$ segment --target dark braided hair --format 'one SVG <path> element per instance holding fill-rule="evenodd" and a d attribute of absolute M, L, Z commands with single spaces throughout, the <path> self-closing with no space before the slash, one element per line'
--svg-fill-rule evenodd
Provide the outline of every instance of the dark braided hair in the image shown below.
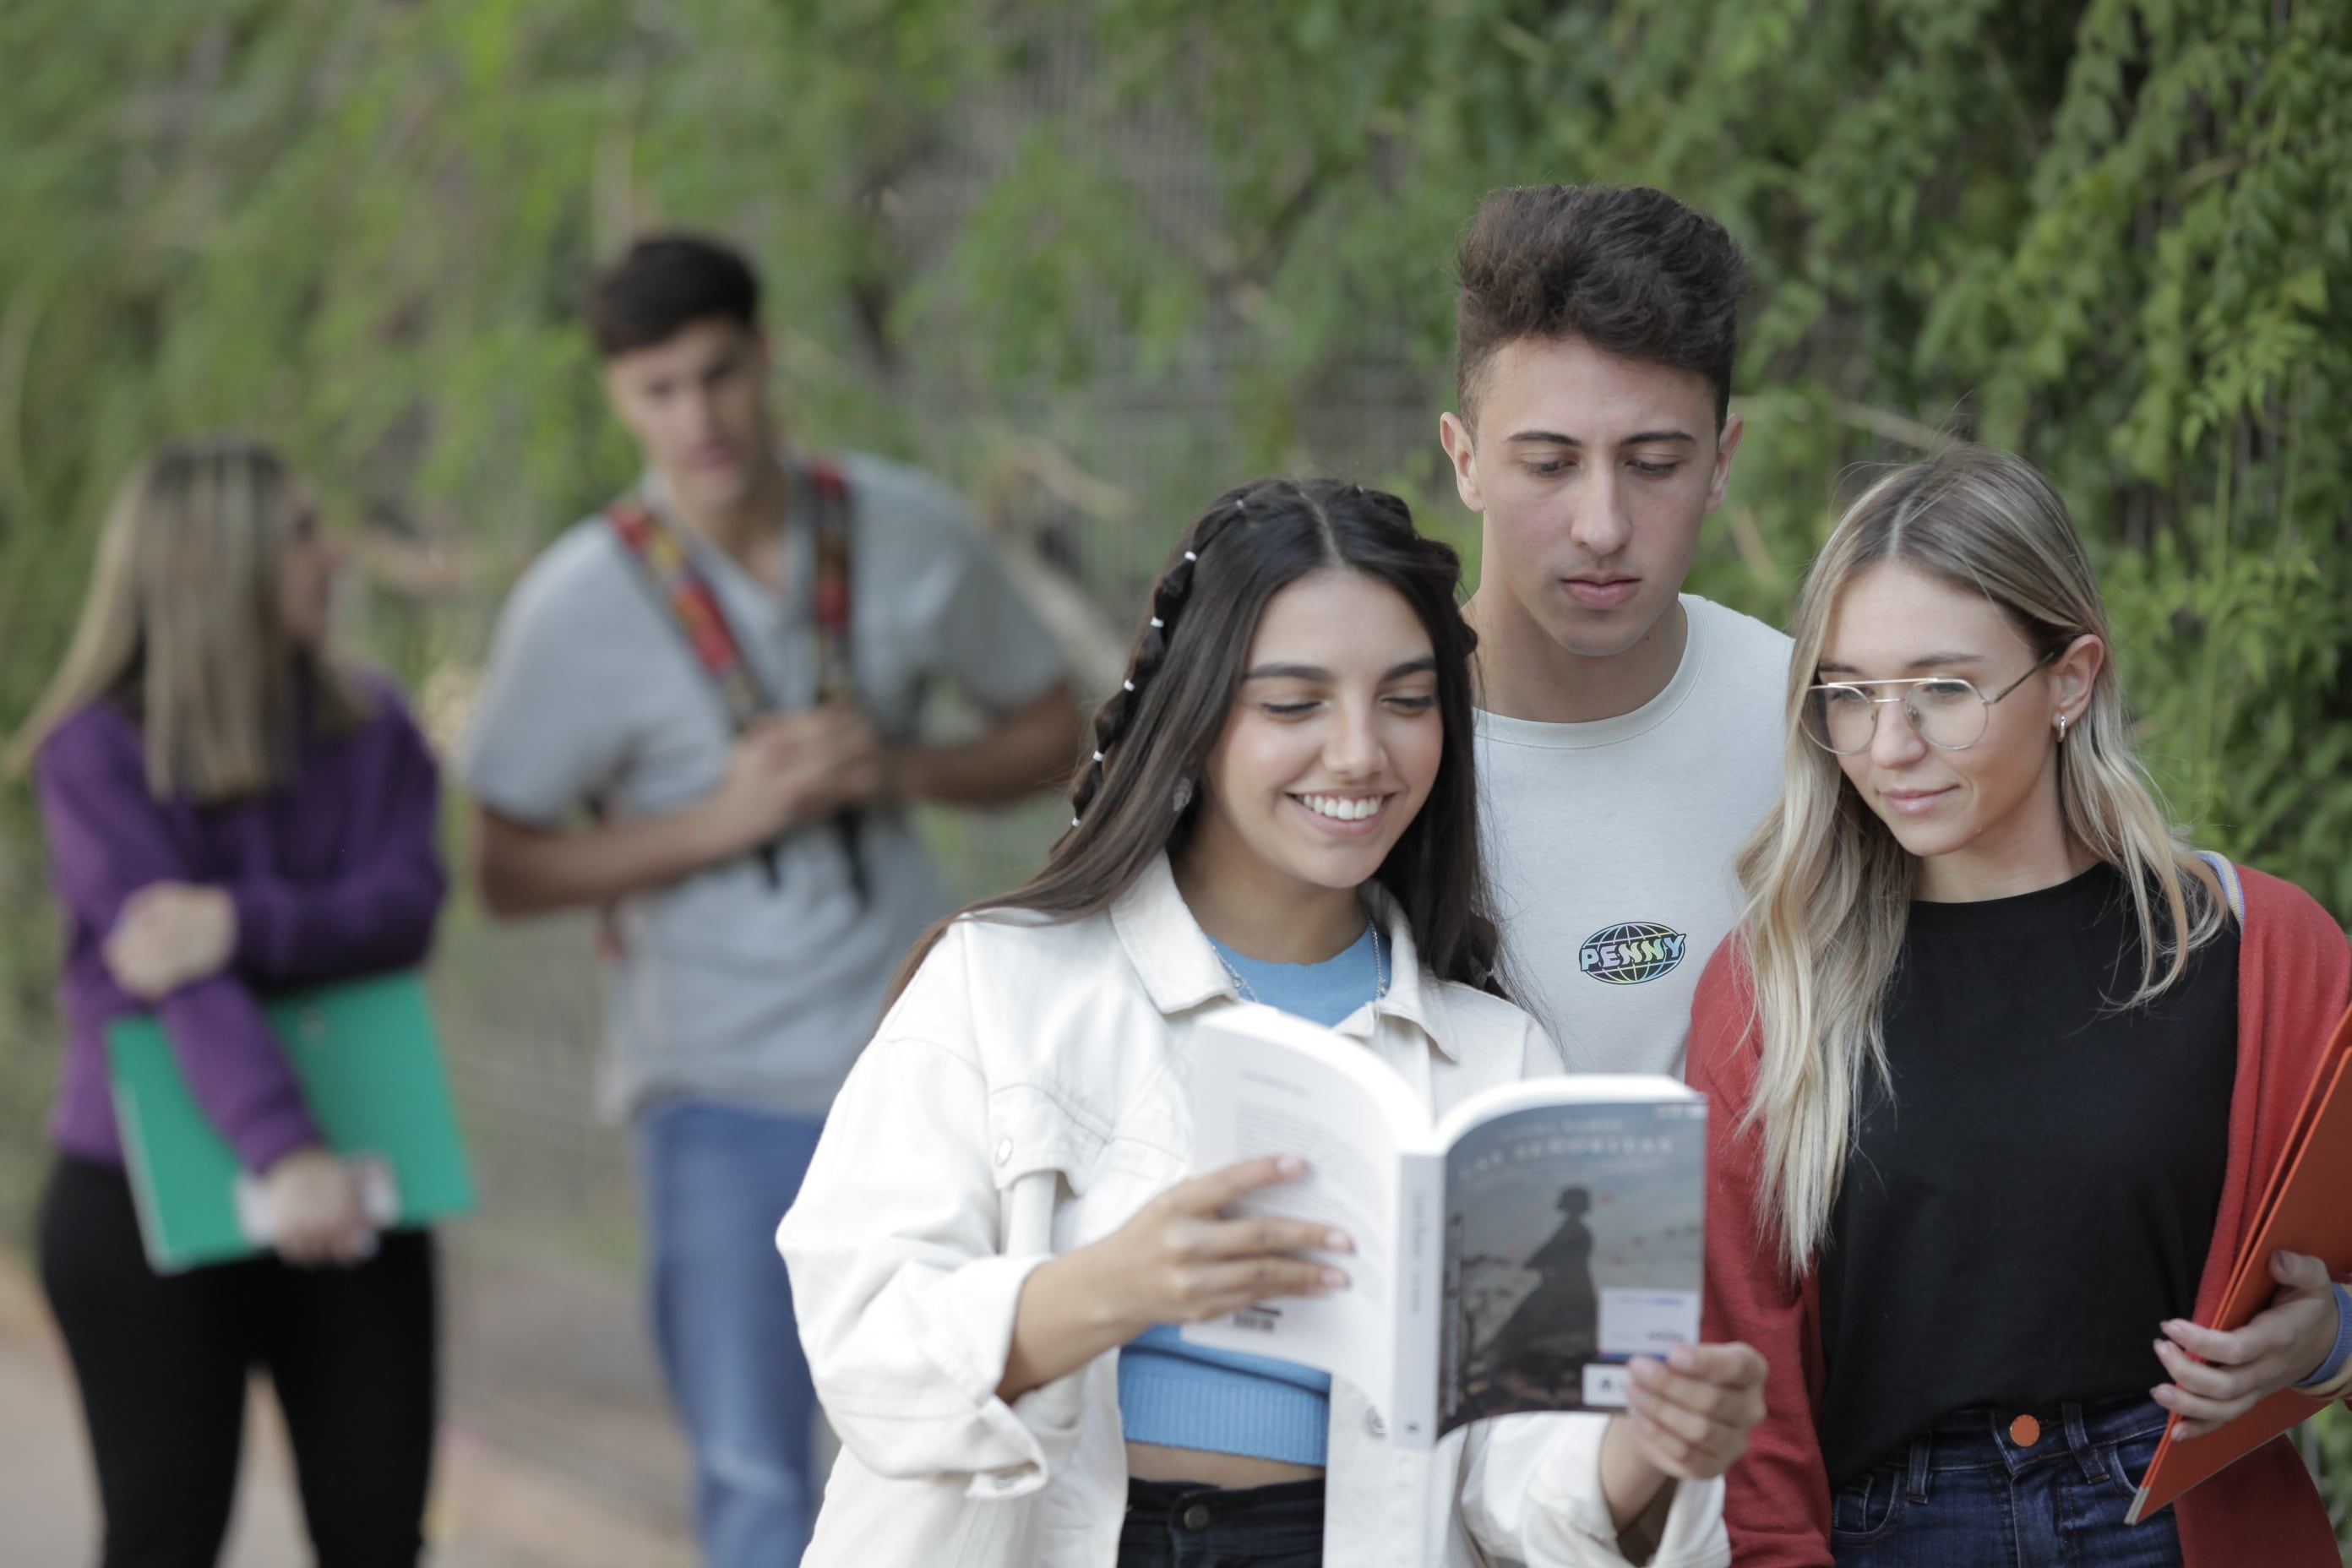
<path fill-rule="evenodd" d="M 1231 715 L 1259 618 L 1279 590 L 1320 569 L 1359 572 L 1394 590 L 1408 603 L 1432 640 L 1443 742 L 1441 764 L 1428 797 L 1385 858 L 1376 879 L 1402 907 L 1423 963 L 1438 976 L 1503 994 L 1478 842 L 1470 658 L 1475 637 L 1459 613 L 1460 559 L 1449 546 L 1418 533 L 1405 503 L 1387 492 L 1334 481 L 1266 479 L 1225 492 L 1183 531 L 1154 586 L 1120 686 L 1097 710 L 1091 756 L 1071 788 L 1072 823 L 1036 877 L 1013 891 L 972 904 L 954 919 L 997 910 L 1032 910 L 1055 920 L 1077 920 L 1104 910 L 1160 856 L 1181 851 L 1201 810 L 1197 801 L 1179 805 L 1187 786 L 1195 786 Z M 894 1000 L 949 922 L 942 922 L 911 950 L 891 991 Z"/>
<path fill-rule="evenodd" d="M 1213 507 L 1187 530 L 1153 589 L 1150 613 L 1138 633 L 1122 686 L 1099 705 L 1094 720 L 1094 753 L 1071 785 L 1072 827 L 1078 826 L 1102 786 L 1111 751 L 1119 742 L 1143 700 L 1142 693 L 1160 668 L 1195 576 L 1199 559 L 1221 532 L 1246 519 L 1247 495 L 1244 490 Z"/>

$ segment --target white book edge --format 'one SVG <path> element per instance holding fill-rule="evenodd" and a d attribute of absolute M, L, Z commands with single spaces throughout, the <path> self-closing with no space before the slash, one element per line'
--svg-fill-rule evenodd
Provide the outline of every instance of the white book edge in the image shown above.
<path fill-rule="evenodd" d="M 1440 1402 L 1439 1372 L 1443 1351 L 1445 1231 L 1444 1156 L 1433 1152 L 1406 1152 L 1401 1159 L 1398 1308 L 1395 1322 L 1396 1368 L 1391 1420 L 1400 1445 L 1413 1448 L 1430 1447 L 1436 1442 Z"/>

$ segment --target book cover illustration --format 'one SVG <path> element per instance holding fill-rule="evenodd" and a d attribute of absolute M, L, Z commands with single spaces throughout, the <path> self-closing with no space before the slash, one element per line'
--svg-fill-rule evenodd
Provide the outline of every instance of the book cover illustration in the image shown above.
<path fill-rule="evenodd" d="M 1563 1104 L 1513 1111 L 1468 1130 L 1446 1155 L 1440 1420 L 1444 1430 L 1483 1417 L 1517 1412 L 1623 1407 L 1627 1361 L 1697 1339 L 1703 1256 L 1704 1101 Z"/>

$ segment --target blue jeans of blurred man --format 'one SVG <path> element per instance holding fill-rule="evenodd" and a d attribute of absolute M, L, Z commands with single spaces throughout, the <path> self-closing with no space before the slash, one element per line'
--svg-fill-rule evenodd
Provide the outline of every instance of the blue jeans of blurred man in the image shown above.
<path fill-rule="evenodd" d="M 793 1568 L 803 1557 L 822 1491 L 812 1440 L 817 1401 L 795 1326 L 789 1280 L 772 1238 L 778 1223 L 799 1192 L 823 1122 L 706 1101 L 677 1100 L 656 1106 L 635 1119 L 648 1232 L 651 1309 L 661 1360 L 696 1462 L 696 1523 L 707 1568 Z"/>

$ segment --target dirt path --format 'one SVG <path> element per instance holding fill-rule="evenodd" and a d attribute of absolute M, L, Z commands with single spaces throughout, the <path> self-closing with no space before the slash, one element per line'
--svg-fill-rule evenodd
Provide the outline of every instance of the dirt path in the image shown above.
<path fill-rule="evenodd" d="M 460 1422 L 444 1426 L 430 1521 L 431 1568 L 690 1568 L 694 1557 L 683 1536 L 632 1511 L 608 1506 L 576 1481 L 523 1460 Z M 73 1389 L 45 1309 L 17 1259 L 0 1252 L 0 1568 L 66 1568 L 95 1560 L 97 1535 L 95 1500 Z M 235 1523 L 221 1568 L 303 1568 L 309 1562 L 282 1433 L 267 1393 L 257 1389 Z"/>

